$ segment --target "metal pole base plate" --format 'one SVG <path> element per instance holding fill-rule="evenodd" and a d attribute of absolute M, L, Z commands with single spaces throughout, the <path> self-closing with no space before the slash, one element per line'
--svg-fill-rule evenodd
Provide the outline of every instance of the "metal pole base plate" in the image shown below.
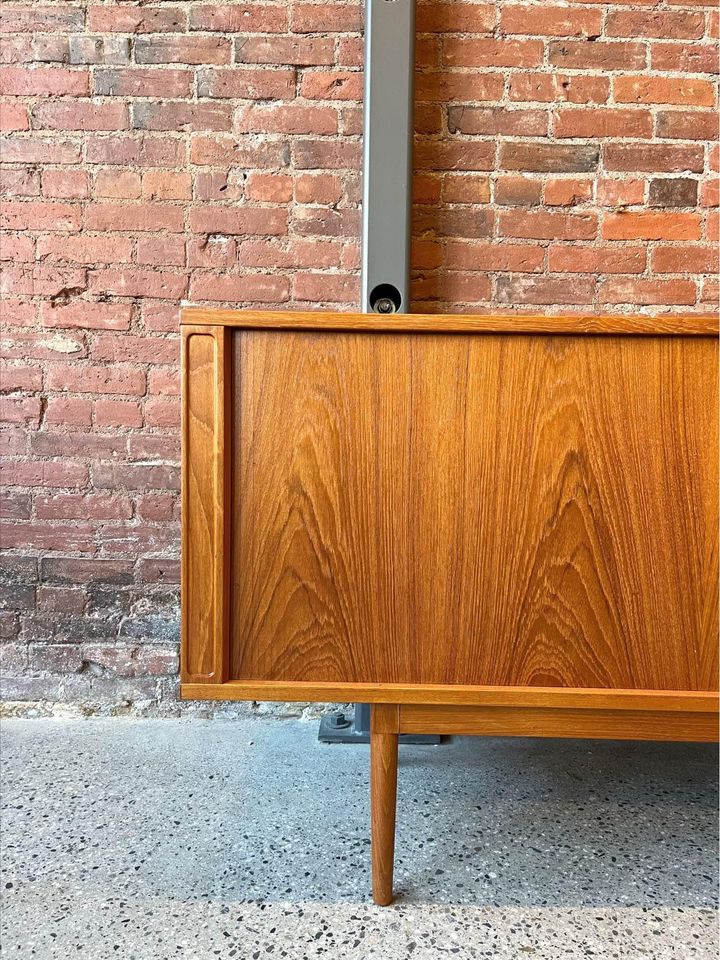
<path fill-rule="evenodd" d="M 333 713 L 321 718 L 318 736 L 319 741 L 325 743 L 362 743 L 366 744 L 370 742 L 370 734 L 368 729 L 356 729 L 353 715 L 342 713 Z M 401 744 L 430 745 L 440 744 L 441 736 L 432 734 L 401 734 L 399 739 Z"/>

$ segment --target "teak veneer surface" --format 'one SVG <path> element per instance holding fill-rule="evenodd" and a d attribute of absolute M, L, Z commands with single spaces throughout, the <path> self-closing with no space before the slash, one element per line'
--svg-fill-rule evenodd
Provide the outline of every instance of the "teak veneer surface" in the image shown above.
<path fill-rule="evenodd" d="M 429 335 L 244 331 L 233 336 L 234 387 L 231 513 L 234 519 L 232 568 L 231 671 L 232 678 L 334 681 L 705 690 L 712 686 L 716 669 L 714 604 L 710 586 L 716 555 L 705 515 L 712 515 L 716 478 L 705 452 L 713 446 L 715 348 L 710 340 Z"/>

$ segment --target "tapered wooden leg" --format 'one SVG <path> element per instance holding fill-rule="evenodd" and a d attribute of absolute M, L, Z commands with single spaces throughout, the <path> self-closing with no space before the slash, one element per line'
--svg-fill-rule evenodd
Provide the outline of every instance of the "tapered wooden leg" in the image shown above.
<path fill-rule="evenodd" d="M 393 876 L 397 786 L 398 732 L 386 732 L 386 728 L 392 725 L 392 717 L 397 715 L 397 708 L 379 705 L 372 708 L 371 735 L 371 835 L 373 900 L 379 905 L 388 905 L 393 900 Z"/>

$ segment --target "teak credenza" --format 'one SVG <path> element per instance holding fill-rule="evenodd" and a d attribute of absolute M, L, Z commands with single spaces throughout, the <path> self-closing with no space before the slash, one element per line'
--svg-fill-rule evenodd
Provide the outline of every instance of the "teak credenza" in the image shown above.
<path fill-rule="evenodd" d="M 717 319 L 704 317 L 496 317 L 245 312 L 186 308 L 182 316 L 182 696 L 203 699 L 355 701 L 372 703 L 371 776 L 373 895 L 380 905 L 391 901 L 398 744 L 400 732 L 708 741 L 717 739 L 718 622 Z"/>

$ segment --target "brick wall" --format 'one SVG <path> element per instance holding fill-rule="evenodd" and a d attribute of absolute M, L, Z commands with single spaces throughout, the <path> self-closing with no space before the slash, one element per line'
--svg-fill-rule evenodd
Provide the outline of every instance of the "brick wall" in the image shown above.
<path fill-rule="evenodd" d="M 2 650 L 8 699 L 102 703 L 172 702 L 176 688 L 178 501 L 178 303 L 182 299 L 247 306 L 353 308 L 358 299 L 362 7 L 353 3 L 260 2 L 207 4 L 196 2 L 3 4 L 2 15 L 3 306 L 2 439 L 5 467 Z M 701 1 L 560 4 L 431 0 L 418 5 L 414 297 L 417 310 L 709 311 L 716 301 L 714 236 L 717 232 L 716 65 L 717 12 Z"/>

